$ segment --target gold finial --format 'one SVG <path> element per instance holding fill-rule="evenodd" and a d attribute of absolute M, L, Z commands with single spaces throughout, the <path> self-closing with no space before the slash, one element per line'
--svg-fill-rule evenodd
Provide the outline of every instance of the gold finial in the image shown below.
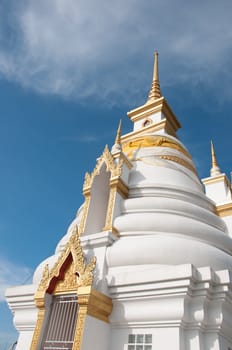
<path fill-rule="evenodd" d="M 218 165 L 215 152 L 213 141 L 211 139 L 211 152 L 212 162 L 212 166 L 210 172 L 211 177 L 214 176 L 220 175 L 221 173 L 221 171 Z"/>
<path fill-rule="evenodd" d="M 161 97 L 160 85 L 159 80 L 158 62 L 158 52 L 156 51 L 154 55 L 154 66 L 153 75 L 153 79 L 147 102 L 153 101 Z"/>
<path fill-rule="evenodd" d="M 117 132 L 114 145 L 112 146 L 111 151 L 112 154 L 117 154 L 115 153 L 121 152 L 122 149 L 121 144 L 121 132 L 122 122 L 120 118 L 119 125 L 117 131 Z"/>
<path fill-rule="evenodd" d="M 212 163 L 212 167 L 217 166 L 218 166 L 215 152 L 213 141 L 211 139 L 211 149 Z"/>
<path fill-rule="evenodd" d="M 120 118 L 119 125 L 117 131 L 116 137 L 115 140 L 115 144 L 120 145 L 121 145 L 121 131 L 122 125 L 122 121 Z"/>

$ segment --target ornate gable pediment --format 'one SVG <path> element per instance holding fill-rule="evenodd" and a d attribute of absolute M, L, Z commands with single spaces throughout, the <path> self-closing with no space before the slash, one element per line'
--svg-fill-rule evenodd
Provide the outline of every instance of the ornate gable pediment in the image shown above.
<path fill-rule="evenodd" d="M 85 260 L 78 233 L 77 229 L 76 227 L 70 238 L 59 258 L 53 267 L 50 272 L 47 264 L 44 269 L 42 278 L 35 296 L 35 300 L 38 293 L 41 298 L 41 293 L 43 294 L 47 293 L 51 294 L 62 293 L 66 293 L 72 291 L 76 292 L 79 287 L 87 286 L 91 286 L 93 281 L 93 271 L 95 267 L 96 263 L 96 259 L 94 256 L 91 260 L 90 263 L 86 265 Z"/>
<path fill-rule="evenodd" d="M 83 187 L 84 190 L 91 187 L 95 176 L 99 175 L 102 166 L 105 162 L 106 167 L 106 171 L 110 172 L 111 174 L 111 178 L 115 177 L 119 177 L 121 174 L 123 162 L 123 160 L 116 164 L 112 155 L 107 145 L 106 145 L 104 150 L 102 154 L 98 159 L 95 167 L 91 174 L 87 173 L 86 171 Z"/>

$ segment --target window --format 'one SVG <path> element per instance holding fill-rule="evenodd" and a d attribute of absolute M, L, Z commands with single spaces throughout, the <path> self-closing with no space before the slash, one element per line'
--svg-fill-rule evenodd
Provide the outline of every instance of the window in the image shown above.
<path fill-rule="evenodd" d="M 152 120 L 150 119 L 146 119 L 143 124 L 143 127 L 146 127 L 150 125 L 151 123 L 152 125 Z"/>
<path fill-rule="evenodd" d="M 129 334 L 128 337 L 128 345 L 127 350 L 152 350 L 152 334 Z"/>
<path fill-rule="evenodd" d="M 45 336 L 42 343 L 42 350 L 71 350 L 73 345 L 75 328 L 76 327 L 77 311 L 78 306 L 77 301 L 77 297 L 73 295 L 62 295 L 60 296 L 53 296 L 53 301 L 47 327 L 46 329 Z"/>

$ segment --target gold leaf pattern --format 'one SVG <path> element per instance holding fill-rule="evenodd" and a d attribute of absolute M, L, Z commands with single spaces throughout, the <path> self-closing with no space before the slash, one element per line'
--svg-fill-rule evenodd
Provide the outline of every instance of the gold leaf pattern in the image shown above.
<path fill-rule="evenodd" d="M 59 287 L 57 286 L 58 290 L 64 292 L 71 290 L 77 290 L 78 287 L 83 286 L 87 286 L 92 285 L 93 279 L 93 271 L 95 267 L 96 263 L 96 259 L 94 256 L 88 265 L 85 264 L 85 260 L 78 233 L 76 226 L 69 240 L 57 261 L 49 273 L 48 265 L 45 265 L 42 278 L 37 291 L 41 297 L 41 291 L 45 294 L 51 282 L 54 278 L 57 279 L 56 285 L 58 283 Z M 63 279 L 60 275 L 61 273 L 61 269 L 67 260 L 70 254 L 72 255 L 72 261 L 66 268 Z"/>

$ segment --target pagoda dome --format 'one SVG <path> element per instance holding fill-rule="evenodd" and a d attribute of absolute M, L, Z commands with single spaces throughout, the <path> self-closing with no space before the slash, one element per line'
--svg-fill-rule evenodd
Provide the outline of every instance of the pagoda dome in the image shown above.
<path fill-rule="evenodd" d="M 108 248 L 107 258 L 109 268 L 134 266 L 143 268 L 144 265 L 175 265 L 191 263 L 197 267 L 201 267 L 209 265 L 216 269 L 232 268 L 232 241 L 228 234 L 225 222 L 217 215 L 214 202 L 206 196 L 191 157 L 185 146 L 177 139 L 176 130 L 181 126 L 165 99 L 161 95 L 158 78 L 158 55 L 155 54 L 154 77 L 148 100 L 144 105 L 127 113 L 134 125 L 134 131 L 121 137 L 122 150 L 133 164 L 129 174 L 128 187 L 129 191 L 128 196 L 121 203 L 121 214 L 115 217 L 113 225 L 119 233 L 119 238 L 113 245 Z"/>
<path fill-rule="evenodd" d="M 129 197 L 122 202 L 122 214 L 115 218 L 114 226 L 119 233 L 120 238 L 108 250 L 108 263 L 109 267 L 150 264 L 163 265 L 174 265 L 191 263 L 198 267 L 210 265 L 217 269 L 232 267 L 232 243 L 227 233 L 226 225 L 222 219 L 216 215 L 214 203 L 205 195 L 190 155 L 181 142 L 172 136 L 161 134 L 155 134 L 133 139 L 123 147 L 124 152 L 128 155 L 133 164 L 129 177 Z"/>

